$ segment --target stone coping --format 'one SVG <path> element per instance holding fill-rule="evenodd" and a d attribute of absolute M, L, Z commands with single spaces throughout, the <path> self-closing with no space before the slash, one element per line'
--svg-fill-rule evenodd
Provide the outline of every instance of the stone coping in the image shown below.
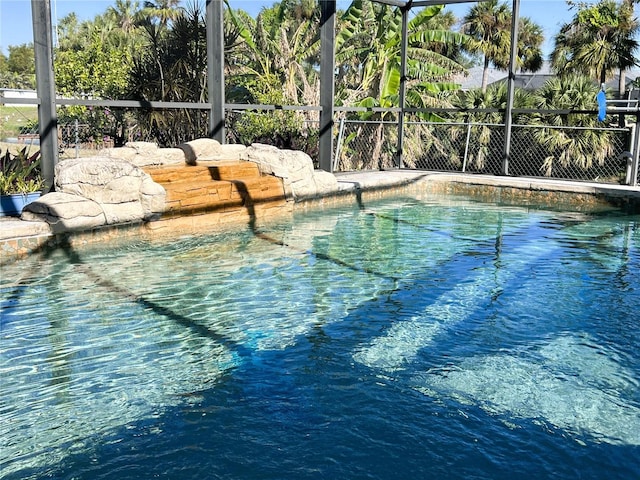
<path fill-rule="evenodd" d="M 393 170 L 335 173 L 338 180 L 337 190 L 321 198 L 305 200 L 294 205 L 293 209 L 283 209 L 283 214 L 298 209 L 305 209 L 337 204 L 353 203 L 400 194 L 431 193 L 470 195 L 488 201 L 516 205 L 543 205 L 555 210 L 586 211 L 597 211 L 619 209 L 632 213 L 640 213 L 640 187 L 563 181 L 547 179 L 404 170 Z M 71 232 L 54 235 L 46 222 L 27 222 L 14 217 L 0 217 L 0 266 L 49 245 L 53 246 L 63 243 L 93 243 L 123 236 L 150 235 L 169 234 L 172 228 L 154 229 L 154 221 L 147 224 L 130 224 L 101 227 L 90 231 Z M 203 231 L 211 227 L 209 213 L 197 217 L 176 219 L 176 229 L 183 235 L 186 229 Z"/>

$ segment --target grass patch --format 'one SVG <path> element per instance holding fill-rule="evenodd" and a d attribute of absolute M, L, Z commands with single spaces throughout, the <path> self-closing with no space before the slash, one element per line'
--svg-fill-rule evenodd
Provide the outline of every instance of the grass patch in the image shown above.
<path fill-rule="evenodd" d="M 17 137 L 25 126 L 33 122 L 37 122 L 38 114 L 38 109 L 36 105 L 31 106 L 0 105 L 0 140 L 10 137 Z"/>
<path fill-rule="evenodd" d="M 20 144 L 14 143 L 8 143 L 0 141 L 0 154 L 4 154 L 7 150 L 15 155 L 20 151 L 26 147 L 28 155 L 36 153 L 40 149 L 39 145 Z M 87 149 L 80 149 L 76 152 L 75 148 L 68 148 L 59 152 L 59 160 L 74 158 L 76 158 L 76 153 L 78 158 L 82 158 L 94 156 L 97 154 L 97 150 Z"/>

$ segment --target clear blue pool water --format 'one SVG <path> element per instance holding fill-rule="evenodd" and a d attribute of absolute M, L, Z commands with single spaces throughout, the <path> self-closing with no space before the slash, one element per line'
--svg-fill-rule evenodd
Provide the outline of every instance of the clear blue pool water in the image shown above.
<path fill-rule="evenodd" d="M 138 479 L 142 478 L 291 479 L 502 479 L 527 478 L 640 479 L 640 216 L 564 213 L 529 208 L 503 207 L 456 197 L 425 197 L 381 201 L 356 208 L 305 213 L 267 227 L 210 235 L 184 236 L 169 242 L 135 240 L 96 248 L 60 248 L 2 268 L 0 352 L 0 479 Z"/>

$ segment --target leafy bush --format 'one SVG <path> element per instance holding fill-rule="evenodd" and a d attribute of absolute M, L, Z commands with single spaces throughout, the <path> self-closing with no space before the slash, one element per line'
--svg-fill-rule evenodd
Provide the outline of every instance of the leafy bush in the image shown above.
<path fill-rule="evenodd" d="M 44 181 L 42 177 L 40 165 L 40 150 L 29 156 L 26 146 L 16 154 L 12 154 L 9 150 L 0 155 L 0 194 L 18 194 L 31 193 L 41 191 L 44 187 Z"/>
<path fill-rule="evenodd" d="M 227 116 L 227 122 L 230 142 L 246 145 L 261 143 L 271 145 L 281 149 L 302 150 L 314 159 L 318 157 L 318 146 L 319 132 L 317 126 L 311 127 L 312 122 L 306 121 L 304 114 L 299 111 L 277 109 L 276 110 L 257 112 L 248 111 L 244 112 L 234 112 Z M 245 96 L 238 103 L 253 103 L 265 105 L 285 105 L 293 103 L 284 94 L 280 80 L 272 75 L 265 75 L 259 80 L 250 80 L 240 84 Z"/>

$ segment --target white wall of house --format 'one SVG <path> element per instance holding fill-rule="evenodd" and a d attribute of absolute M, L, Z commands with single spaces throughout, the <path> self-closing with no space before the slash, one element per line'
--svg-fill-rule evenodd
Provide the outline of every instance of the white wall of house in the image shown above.
<path fill-rule="evenodd" d="M 37 99 L 37 92 L 34 90 L 24 90 L 18 89 L 0 88 L 0 98 L 23 99 Z M 18 106 L 36 106 L 32 103 L 23 103 L 25 104 L 11 102 L 11 105 Z"/>

